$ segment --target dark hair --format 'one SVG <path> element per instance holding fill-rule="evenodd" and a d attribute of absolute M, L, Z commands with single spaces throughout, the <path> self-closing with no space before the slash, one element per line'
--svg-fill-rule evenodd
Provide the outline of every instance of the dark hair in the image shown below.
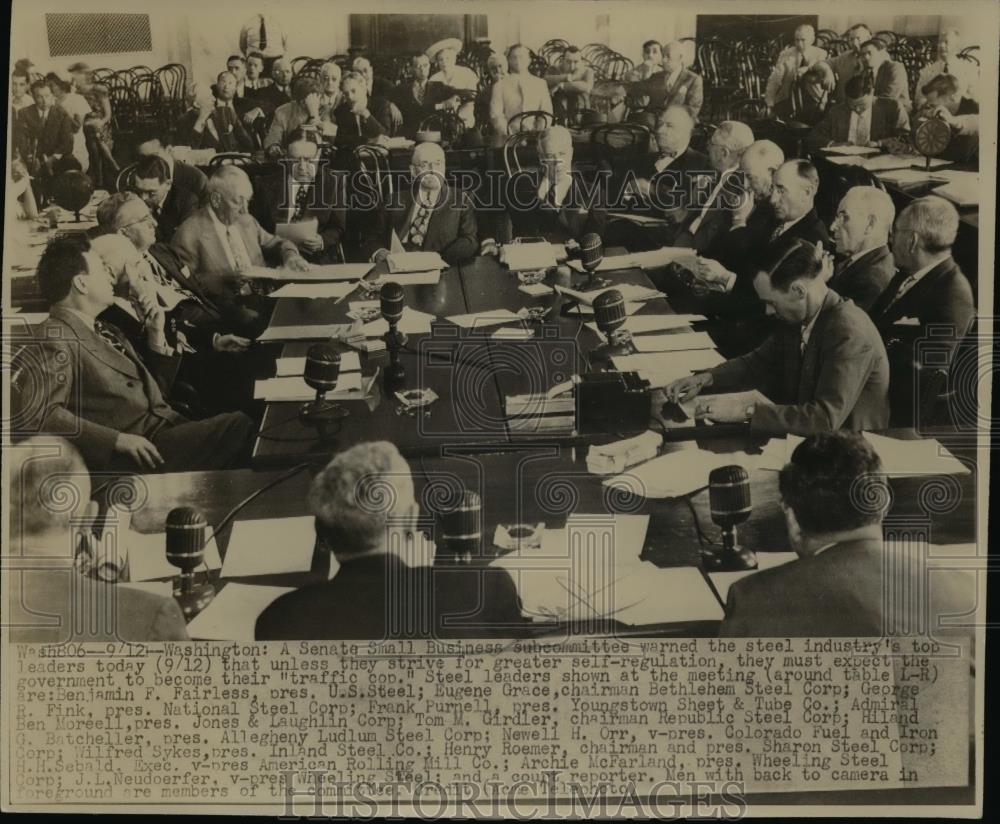
<path fill-rule="evenodd" d="M 872 46 L 880 51 L 884 51 L 887 49 L 887 45 L 881 38 L 874 37 L 861 44 L 859 50 L 863 49 L 868 46 Z"/>
<path fill-rule="evenodd" d="M 958 79 L 954 76 L 949 74 L 941 74 L 934 77 L 924 85 L 921 89 L 923 95 L 935 94 L 948 96 L 952 96 L 958 93 L 960 86 Z"/>
<path fill-rule="evenodd" d="M 860 28 L 863 28 L 871 34 L 871 28 L 867 24 L 863 23 L 856 23 L 848 28 L 847 33 L 853 32 Z"/>
<path fill-rule="evenodd" d="M 867 73 L 853 75 L 845 85 L 845 93 L 847 97 L 856 100 L 867 95 L 874 93 L 870 78 Z"/>
<path fill-rule="evenodd" d="M 226 63 L 228 67 L 228 63 L 234 60 L 237 60 L 245 64 L 246 60 L 242 55 L 236 54 L 232 54 L 227 58 Z"/>
<path fill-rule="evenodd" d="M 319 86 L 318 81 L 314 76 L 309 75 L 296 77 L 291 84 L 291 94 L 293 99 L 297 101 L 303 101 L 310 93 L 319 92 Z"/>
<path fill-rule="evenodd" d="M 768 274 L 773 288 L 785 293 L 792 283 L 800 279 L 814 280 L 823 269 L 823 249 L 803 239 L 796 239 L 773 258 L 766 270 Z"/>
<path fill-rule="evenodd" d="M 645 41 L 642 45 L 642 51 L 644 54 L 654 45 L 662 48 L 660 42 L 654 39 Z"/>
<path fill-rule="evenodd" d="M 47 80 L 40 78 L 33 81 L 30 85 L 29 93 L 33 93 L 37 90 L 43 88 L 50 88 Z"/>
<path fill-rule="evenodd" d="M 133 143 L 136 148 L 144 143 L 148 142 L 157 141 L 163 146 L 169 145 L 169 133 L 157 126 L 151 125 L 143 125 L 136 128 L 133 139 Z"/>
<path fill-rule="evenodd" d="M 263 64 L 264 60 L 264 57 L 262 53 L 258 51 L 251 51 L 246 56 L 247 61 L 252 58 L 260 59 Z"/>
<path fill-rule="evenodd" d="M 315 129 L 306 129 L 299 126 L 291 132 L 285 141 L 285 147 L 289 146 L 293 143 L 299 141 L 306 141 L 312 143 L 318 147 L 319 141 Z"/>
<path fill-rule="evenodd" d="M 161 184 L 171 180 L 171 175 L 169 165 L 163 158 L 158 155 L 146 155 L 138 159 L 134 167 L 133 178 L 146 180 L 154 178 Z"/>
<path fill-rule="evenodd" d="M 564 55 L 567 54 L 574 53 L 572 54 L 582 53 L 581 49 L 577 46 L 571 45 L 564 51 Z"/>
<path fill-rule="evenodd" d="M 54 72 L 49 72 L 44 76 L 45 83 L 55 92 L 57 89 L 63 92 L 68 92 L 72 85 L 68 82 L 63 80 L 59 75 Z"/>
<path fill-rule="evenodd" d="M 30 77 L 27 71 L 22 71 L 15 68 L 11 74 L 11 78 L 23 78 L 26 82 L 30 82 Z"/>
<path fill-rule="evenodd" d="M 40 291 L 49 304 L 54 304 L 64 299 L 70 292 L 73 278 L 88 271 L 84 253 L 90 250 L 90 244 L 85 235 L 80 234 L 72 237 L 58 237 L 49 242 L 40 259 L 36 275 Z"/>
<path fill-rule="evenodd" d="M 791 509 L 803 531 L 808 534 L 818 534 L 849 530 L 880 522 L 889 495 L 879 456 L 872 447 L 860 434 L 851 432 L 835 432 L 809 436 L 795 448 L 789 463 L 779 472 L 779 489 L 782 500 Z"/>

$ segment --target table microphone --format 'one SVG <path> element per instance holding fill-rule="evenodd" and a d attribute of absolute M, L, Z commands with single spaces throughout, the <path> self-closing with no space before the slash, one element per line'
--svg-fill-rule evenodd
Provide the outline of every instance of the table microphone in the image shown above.
<path fill-rule="evenodd" d="M 581 264 L 588 274 L 588 278 L 585 284 L 587 288 L 598 286 L 607 285 L 608 281 L 601 279 L 595 281 L 594 274 L 604 258 L 603 240 L 597 233 L 588 233 L 581 238 L 580 243 Z"/>
<path fill-rule="evenodd" d="M 404 291 L 402 286 L 395 282 L 387 282 L 380 288 L 380 306 L 382 315 L 389 325 L 389 330 L 385 336 L 386 343 L 389 348 L 405 345 L 407 341 L 406 335 L 398 330 L 398 324 L 402 316 L 404 308 Z"/>
<path fill-rule="evenodd" d="M 598 295 L 593 302 L 594 318 L 599 331 L 607 337 L 607 342 L 595 348 L 591 353 L 591 361 L 606 359 L 618 355 L 625 355 L 631 352 L 631 334 L 626 330 L 620 329 L 627 319 L 624 299 L 620 291 L 612 288 Z"/>
<path fill-rule="evenodd" d="M 470 563 L 474 557 L 480 555 L 481 543 L 481 499 L 478 493 L 471 490 L 464 490 L 456 507 L 440 514 L 440 524 L 443 552 L 440 559 L 443 563 L 464 564 Z"/>
<path fill-rule="evenodd" d="M 173 583 L 173 595 L 179 605 L 186 620 L 189 621 L 206 607 L 214 597 L 215 592 L 210 582 L 206 580 L 199 584 L 195 583 L 194 571 L 203 563 L 207 524 L 206 520 L 197 509 L 190 507 L 177 507 L 168 512 L 165 525 L 166 560 L 181 571 Z"/>
<path fill-rule="evenodd" d="M 750 570 L 757 568 L 757 560 L 753 551 L 738 544 L 736 526 L 748 519 L 752 511 L 750 482 L 747 471 L 739 465 L 717 467 L 709 473 L 709 482 L 710 509 L 712 521 L 722 528 L 723 547 L 703 554 L 705 568 L 710 571 L 727 571 Z"/>
<path fill-rule="evenodd" d="M 306 384 L 316 392 L 316 398 L 304 404 L 301 408 L 299 414 L 300 421 L 307 426 L 317 429 L 321 438 L 325 439 L 332 434 L 329 430 L 330 425 L 348 415 L 347 410 L 335 402 L 325 398 L 326 393 L 335 389 L 340 375 L 340 354 L 331 343 L 315 343 L 310 346 L 307 353 L 303 377 Z"/>

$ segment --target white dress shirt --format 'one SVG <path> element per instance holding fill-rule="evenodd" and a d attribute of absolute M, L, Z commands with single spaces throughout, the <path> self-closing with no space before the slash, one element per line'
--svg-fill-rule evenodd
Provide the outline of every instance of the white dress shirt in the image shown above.
<path fill-rule="evenodd" d="M 695 234 L 700 226 L 705 215 L 716 199 L 729 177 L 736 172 L 738 167 L 734 167 L 722 173 L 710 196 L 698 216 L 692 223 L 690 227 L 690 233 Z"/>
<path fill-rule="evenodd" d="M 568 175 L 557 178 L 555 186 L 554 200 L 556 207 L 561 207 L 572 184 L 572 177 Z M 550 182 L 547 176 L 542 181 L 537 191 L 537 195 L 539 202 L 546 202 L 550 188 Z"/>
<path fill-rule="evenodd" d="M 848 144 L 856 146 L 865 146 L 871 141 L 871 129 L 872 107 L 868 107 L 863 113 L 859 114 L 855 111 L 851 112 L 848 134 Z"/>
<path fill-rule="evenodd" d="M 212 206 L 208 206 L 208 211 L 217 235 L 227 258 L 227 262 L 234 271 L 241 271 L 238 261 L 243 260 L 247 266 L 251 265 L 252 260 L 237 226 L 233 225 L 228 227 L 220 221 Z"/>
<path fill-rule="evenodd" d="M 960 96 L 978 101 L 979 74 L 973 63 L 953 55 L 948 61 L 948 73 L 955 77 L 959 82 L 959 92 Z M 925 101 L 921 89 L 935 77 L 944 73 L 944 61 L 937 60 L 927 65 L 920 71 L 914 97 L 914 108 L 919 109 Z"/>

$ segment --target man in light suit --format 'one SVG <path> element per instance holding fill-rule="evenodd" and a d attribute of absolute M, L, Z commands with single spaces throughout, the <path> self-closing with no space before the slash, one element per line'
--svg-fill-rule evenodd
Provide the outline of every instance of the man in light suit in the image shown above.
<path fill-rule="evenodd" d="M 844 88 L 849 80 L 854 76 L 862 73 L 861 50 L 862 45 L 872 39 L 872 33 L 869 27 L 863 23 L 859 23 L 852 26 L 847 32 L 846 37 L 849 47 L 839 55 L 828 58 L 825 62 L 834 72 L 836 83 L 832 96 L 834 101 L 842 101 L 844 97 Z"/>
<path fill-rule="evenodd" d="M 648 97 L 650 106 L 654 108 L 664 108 L 671 105 L 683 105 L 688 109 L 694 119 L 697 120 L 704 101 L 703 81 L 701 76 L 687 69 L 684 64 L 685 54 L 684 45 L 678 41 L 669 42 L 663 49 L 662 69 L 645 80 L 631 84 L 631 93 Z"/>
<path fill-rule="evenodd" d="M 34 357 L 23 360 L 16 383 L 15 404 L 24 408 L 20 419 L 24 430 L 66 437 L 78 448 L 91 471 L 185 471 L 229 468 L 243 459 L 254 429 L 251 419 L 241 413 L 224 414 L 198 421 L 189 421 L 168 406 L 163 395 L 174 381 L 181 359 L 166 343 L 163 311 L 155 305 L 145 305 L 146 350 L 142 357 L 119 330 L 96 319 L 114 300 L 112 276 L 99 256 L 89 250 L 89 243 L 84 240 L 56 239 L 49 244 L 40 261 L 37 275 L 41 292 L 51 305 L 49 317 L 38 328 L 32 348 Z"/>
<path fill-rule="evenodd" d="M 897 99 L 886 97 L 876 97 L 868 79 L 863 75 L 856 75 L 846 84 L 845 93 L 846 100 L 833 105 L 809 133 L 804 146 L 813 151 L 833 145 L 878 146 L 884 142 L 905 136 L 909 130 L 909 118 Z"/>
<path fill-rule="evenodd" d="M 747 422 L 754 435 L 780 436 L 789 434 L 806 435 L 842 429 L 878 430 L 887 428 L 889 415 L 889 369 L 884 345 L 872 321 L 863 311 L 827 288 L 833 257 L 807 241 L 796 241 L 769 270 L 758 272 L 753 284 L 768 313 L 782 321 L 781 328 L 753 351 L 701 373 L 675 381 L 664 389 L 669 400 L 677 402 L 689 400 L 709 386 L 716 392 L 757 389 L 769 400 L 748 404 L 739 398 L 718 397 L 697 406 L 698 416 L 719 423 Z"/>
<path fill-rule="evenodd" d="M 920 70 L 914 96 L 914 111 L 921 109 L 925 103 L 924 86 L 940 75 L 952 75 L 959 81 L 958 97 L 978 101 L 979 73 L 976 64 L 959 56 L 963 45 L 960 32 L 953 27 L 941 32 L 938 39 L 936 60 L 926 65 Z"/>
<path fill-rule="evenodd" d="M 108 643 L 189 640 L 183 616 L 175 599 L 85 576 L 78 568 L 103 572 L 105 559 L 100 558 L 101 546 L 91 531 L 98 515 L 98 503 L 92 500 L 89 469 L 73 446 L 62 438 L 35 436 L 5 449 L 5 456 L 10 462 L 10 543 L 4 554 L 15 561 L 4 572 L 10 586 L 5 586 L 2 613 L 12 643 L 60 644 L 71 641 Z"/>
<path fill-rule="evenodd" d="M 764 98 L 770 115 L 776 106 L 790 98 L 796 84 L 809 68 L 816 63 L 827 58 L 826 50 L 815 46 L 815 31 L 810 24 L 798 26 L 794 35 L 794 44 L 780 53 L 767 81 Z"/>
<path fill-rule="evenodd" d="M 444 179 L 446 159 L 443 149 L 437 143 L 422 143 L 415 148 L 411 161 L 411 187 L 402 187 L 398 202 L 390 204 L 379 217 L 376 234 L 369 238 L 361 255 L 380 260 L 389 254 L 393 234 L 406 251 L 437 251 L 450 266 L 471 260 L 477 254 L 478 244 L 475 212 L 468 195 L 451 188 Z"/>
<path fill-rule="evenodd" d="M 894 258 L 888 246 L 888 239 L 895 215 L 895 208 L 891 198 L 886 192 L 871 186 L 858 186 L 850 188 L 840 202 L 831 229 L 837 253 L 844 257 L 835 267 L 828 286 L 841 296 L 851 300 L 867 312 L 871 312 L 874 305 L 888 285 L 895 272 Z"/>
<path fill-rule="evenodd" d="M 536 77 L 529 72 L 530 56 L 527 48 L 519 43 L 508 48 L 507 59 L 509 74 L 500 78 L 493 84 L 490 99 L 490 119 L 495 135 L 502 137 L 508 135 L 509 121 L 516 116 L 526 111 L 543 111 L 552 113 L 553 107 L 548 86 L 544 79 Z"/>
<path fill-rule="evenodd" d="M 891 60 L 885 44 L 876 37 L 863 44 L 860 51 L 862 66 L 861 76 L 867 76 L 874 91 L 875 96 L 881 98 L 889 98 L 897 100 L 905 112 L 909 113 L 911 106 L 908 78 L 905 66 L 901 63 Z"/>
<path fill-rule="evenodd" d="M 252 185 L 244 170 L 232 165 L 220 167 L 209 180 L 205 205 L 194 212 L 176 231 L 172 245 L 203 291 L 228 317 L 238 319 L 240 334 L 254 338 L 266 325 L 270 310 L 269 301 L 260 294 L 262 286 L 259 279 L 248 279 L 245 273 L 254 268 L 267 266 L 269 260 L 293 271 L 308 271 L 309 265 L 294 244 L 266 232 L 247 210 L 253 195 Z"/>
<path fill-rule="evenodd" d="M 933 575 L 909 555 L 893 556 L 898 550 L 883 540 L 884 501 L 891 499 L 879 456 L 861 435 L 843 432 L 811 436 L 796 447 L 789 462 L 779 473 L 780 503 L 792 546 L 799 557 L 789 563 L 743 577 L 730 588 L 720 637 L 878 637 L 912 632 L 915 626 L 929 626 L 937 639 L 948 637 L 966 644 L 965 655 L 971 654 L 972 628 L 938 629 L 939 616 L 966 614 L 976 606 L 975 578 L 956 570 L 934 570 Z M 929 614 L 915 614 L 924 604 L 913 597 L 920 592 L 929 593 Z"/>
<path fill-rule="evenodd" d="M 292 84 L 292 101 L 277 107 L 264 140 L 265 151 L 273 158 L 281 157 L 287 148 L 291 134 L 301 128 L 308 128 L 319 134 L 334 138 L 338 130 L 332 119 L 333 113 L 328 107 L 325 111 L 321 105 L 319 81 L 309 76 L 295 78 Z"/>
<path fill-rule="evenodd" d="M 929 398 L 931 374 L 938 368 L 949 370 L 959 346 L 972 328 L 976 318 L 976 310 L 970 282 L 950 254 L 958 231 L 959 216 L 954 206 L 944 198 L 929 196 L 911 202 L 897 217 L 892 237 L 892 251 L 899 270 L 870 312 L 886 343 L 892 370 L 893 394 L 893 425 L 913 426 L 915 408 Z M 934 369 L 921 368 L 921 348 L 926 362 L 933 362 Z"/>
<path fill-rule="evenodd" d="M 560 123 L 567 122 L 579 111 L 590 107 L 590 95 L 594 88 L 595 76 L 593 69 L 585 63 L 580 48 L 571 45 L 564 53 L 559 67 L 547 73 L 545 79 L 552 98 L 554 112 Z"/>

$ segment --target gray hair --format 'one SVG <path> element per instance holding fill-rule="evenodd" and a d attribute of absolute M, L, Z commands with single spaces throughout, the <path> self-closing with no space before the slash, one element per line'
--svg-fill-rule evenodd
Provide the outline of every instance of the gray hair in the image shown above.
<path fill-rule="evenodd" d="M 10 463 L 10 533 L 12 541 L 25 537 L 42 535 L 48 532 L 69 531 L 73 518 L 80 514 L 90 499 L 90 479 L 87 467 L 79 453 L 67 440 L 55 437 L 35 436 L 5 449 L 5 456 Z M 72 549 L 67 542 L 67 557 Z"/>
<path fill-rule="evenodd" d="M 217 169 L 209 179 L 206 186 L 206 196 L 210 196 L 217 193 L 222 194 L 230 194 L 236 182 L 250 181 L 245 171 L 234 165 L 222 165 Z"/>
<path fill-rule="evenodd" d="M 762 139 L 752 142 L 744 151 L 742 157 L 743 161 L 759 160 L 768 167 L 777 170 L 784 162 L 784 152 L 777 144 L 770 140 Z"/>
<path fill-rule="evenodd" d="M 716 133 L 726 148 L 740 155 L 754 142 L 754 136 L 750 127 L 742 122 L 727 120 L 719 124 Z"/>
<path fill-rule="evenodd" d="M 954 205 L 943 198 L 928 196 L 913 201 L 900 213 L 896 226 L 905 221 L 920 240 L 925 250 L 931 253 L 939 253 L 951 248 L 956 239 L 959 223 L 959 215 Z"/>
<path fill-rule="evenodd" d="M 341 82 L 341 88 L 346 87 L 349 83 L 353 85 L 359 85 L 367 91 L 367 83 L 363 75 L 356 71 L 350 71 L 343 74 Z"/>
<path fill-rule="evenodd" d="M 876 228 L 887 235 L 891 228 L 895 217 L 895 206 L 890 195 L 886 192 L 873 186 L 855 186 L 848 190 L 843 199 L 845 202 L 849 197 L 851 206 L 860 210 L 858 216 L 864 218 L 874 218 Z"/>
<path fill-rule="evenodd" d="M 121 191 L 113 194 L 104 199 L 98 206 L 96 210 L 96 217 L 100 230 L 105 233 L 116 231 L 120 228 L 118 214 L 125 205 L 131 201 L 139 199 L 138 195 L 130 191 Z"/>
<path fill-rule="evenodd" d="M 308 497 L 308 504 L 317 521 L 317 530 L 328 537 L 333 551 L 351 554 L 375 548 L 383 540 L 392 515 L 404 511 L 414 504 L 414 488 L 409 466 L 392 442 L 381 441 L 362 443 L 336 455 L 313 482 Z"/>

